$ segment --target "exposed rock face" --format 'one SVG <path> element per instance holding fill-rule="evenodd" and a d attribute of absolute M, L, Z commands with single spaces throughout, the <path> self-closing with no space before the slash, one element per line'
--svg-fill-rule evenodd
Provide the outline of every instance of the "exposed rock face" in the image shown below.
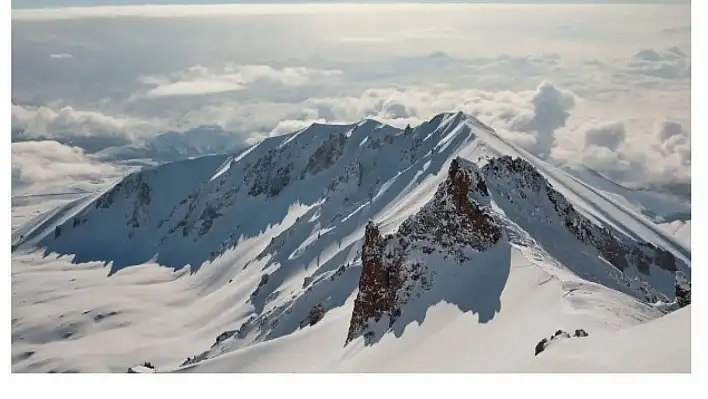
<path fill-rule="evenodd" d="M 374 325 L 383 320 L 387 320 L 389 329 L 396 323 L 410 299 L 419 296 L 431 288 L 436 272 L 432 267 L 440 262 L 427 259 L 453 259 L 461 265 L 470 260 L 470 254 L 487 251 L 501 239 L 505 229 L 514 228 L 506 216 L 491 209 L 491 200 L 504 202 L 509 209 L 516 208 L 517 217 L 524 218 L 528 226 L 548 223 L 568 232 L 579 241 L 598 250 L 599 255 L 621 271 L 632 265 L 644 273 L 649 273 L 651 264 L 670 270 L 676 268 L 676 261 L 672 254 L 651 244 L 617 237 L 609 229 L 599 226 L 581 214 L 525 159 L 503 156 L 491 159 L 483 168 L 458 157 L 451 162 L 446 179 L 438 188 L 433 199 L 416 214 L 403 222 L 395 233 L 383 237 L 374 222 L 367 224 L 362 252 L 362 271 L 346 343 L 363 334 L 367 341 L 374 336 Z M 653 302 L 651 293 L 639 287 L 649 302 Z"/>
<path fill-rule="evenodd" d="M 422 254 L 422 258 L 435 252 L 445 259 L 451 258 L 463 264 L 468 258 L 465 251 L 485 251 L 498 242 L 502 236 L 502 231 L 484 206 L 469 199 L 468 194 L 471 190 L 487 196 L 483 180 L 472 170 L 460 168 L 457 160 L 452 161 L 446 181 L 438 188 L 433 201 L 423 207 L 420 212 L 402 223 L 397 233 L 382 237 L 377 226 L 372 221 L 367 225 L 362 253 L 362 272 L 359 284 L 359 293 L 356 300 L 346 343 L 363 334 L 367 339 L 372 333 L 371 326 L 387 316 L 389 329 L 396 322 L 408 300 L 431 288 L 435 272 L 415 254 Z"/>
<path fill-rule="evenodd" d="M 253 297 L 257 296 L 260 292 L 261 288 L 267 284 L 269 280 L 269 275 L 270 274 L 266 273 L 261 276 L 261 278 L 257 287 L 251 295 L 251 297 Z"/>
<path fill-rule="evenodd" d="M 128 228 L 128 238 L 132 237 L 135 232 L 148 217 L 150 204 L 152 200 L 151 195 L 151 189 L 148 183 L 144 172 L 137 172 L 129 175 L 95 200 L 94 207 L 98 212 L 108 209 L 114 204 L 118 196 L 122 194 L 129 203 L 130 210 L 126 212 L 125 216 L 127 220 L 126 225 Z M 55 227 L 54 239 L 61 237 L 62 229 L 76 228 L 86 223 L 88 220 L 89 209 L 84 209 L 62 225 Z"/>
<path fill-rule="evenodd" d="M 367 326 L 367 321 L 372 318 L 378 322 L 384 314 L 392 314 L 399 311 L 396 305 L 396 297 L 400 282 L 398 270 L 383 261 L 383 253 L 387 240 L 381 236 L 378 228 L 373 222 L 369 222 L 366 227 L 364 244 L 362 250 L 362 272 L 359 284 L 359 293 L 356 299 L 348 334 L 347 342 L 362 333 Z"/>
<path fill-rule="evenodd" d="M 563 339 L 567 339 L 581 337 L 586 337 L 590 335 L 583 329 L 576 329 L 572 336 L 568 333 L 562 330 L 557 330 L 554 334 L 547 338 L 542 339 L 535 347 L 535 356 L 537 356 L 553 343 Z"/>
<path fill-rule="evenodd" d="M 313 326 L 319 322 L 324 317 L 325 313 L 325 309 L 322 304 L 318 304 L 313 306 L 308 315 L 300 324 L 301 327 L 309 326 Z"/>
<path fill-rule="evenodd" d="M 316 174 L 328 168 L 335 163 L 342 153 L 347 139 L 346 134 L 340 133 L 329 137 L 324 143 L 314 151 L 307 164 L 303 173 L 307 173 Z"/>
<path fill-rule="evenodd" d="M 492 159 L 481 169 L 486 178 L 510 182 L 522 200 L 527 199 L 530 195 L 545 196 L 554 206 L 556 213 L 561 219 L 566 229 L 576 238 L 584 243 L 597 249 L 599 254 L 618 269 L 623 270 L 630 265 L 635 265 L 639 271 L 645 274 L 649 274 L 651 264 L 669 271 L 677 270 L 676 260 L 672 253 L 646 242 L 636 242 L 628 239 L 622 240 L 606 228 L 598 226 L 578 212 L 567 200 L 562 194 L 558 193 L 538 171 L 527 161 L 521 158 L 514 158 L 507 156 Z"/>
<path fill-rule="evenodd" d="M 582 329 L 577 329 L 579 330 L 575 330 L 574 337 L 586 337 L 589 335 L 586 331 Z"/>
<path fill-rule="evenodd" d="M 681 308 L 685 307 L 691 304 L 691 284 L 682 273 L 677 273 L 676 277 L 675 292 L 677 305 Z"/>
<path fill-rule="evenodd" d="M 252 196 L 256 196 L 264 194 L 268 197 L 273 197 L 279 194 L 291 181 L 293 166 L 292 162 L 283 162 L 281 158 L 283 151 L 282 149 L 271 149 L 266 154 L 259 158 L 246 174 L 244 181 L 250 181 L 251 185 L 248 194 Z"/>
<path fill-rule="evenodd" d="M 107 209 L 112 205 L 117 195 L 122 191 L 125 195 L 126 199 L 129 199 L 131 195 L 135 195 L 136 198 L 134 204 L 134 214 L 138 213 L 140 209 L 148 206 L 151 200 L 150 195 L 150 188 L 144 178 L 144 173 L 140 172 L 136 172 L 128 176 L 98 198 L 95 203 L 95 208 L 100 208 Z"/>

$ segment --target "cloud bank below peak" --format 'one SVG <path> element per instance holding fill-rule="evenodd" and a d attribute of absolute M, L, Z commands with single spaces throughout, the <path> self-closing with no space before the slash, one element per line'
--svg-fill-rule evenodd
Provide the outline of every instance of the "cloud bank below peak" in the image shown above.
<path fill-rule="evenodd" d="M 12 97 L 13 141 L 52 139 L 94 152 L 116 145 L 138 145 L 166 132 L 184 132 L 203 126 L 217 126 L 247 146 L 269 136 L 287 133 L 315 122 L 351 123 L 368 117 L 398 126 L 415 125 L 441 112 L 463 111 L 475 116 L 521 146 L 551 162 L 583 161 L 624 183 L 642 185 L 690 180 L 690 6 L 589 6 L 539 5 L 404 4 L 330 5 L 308 7 L 296 5 L 180 7 L 121 7 L 73 10 L 13 12 Z M 627 25 L 627 17 L 640 23 Z"/>

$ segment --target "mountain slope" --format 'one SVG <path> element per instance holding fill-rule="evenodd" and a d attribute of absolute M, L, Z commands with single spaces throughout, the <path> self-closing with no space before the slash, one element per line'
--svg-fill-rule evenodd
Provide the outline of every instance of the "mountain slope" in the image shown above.
<path fill-rule="evenodd" d="M 691 307 L 689 306 L 658 319 L 610 334 L 603 334 L 580 340 L 569 340 L 531 362 L 520 367 L 517 371 L 524 372 L 596 372 L 653 373 L 657 372 L 686 373 L 691 371 Z"/>
<path fill-rule="evenodd" d="M 288 135 L 270 138 L 237 156 L 212 156 L 172 163 L 133 174 L 42 237 L 17 242 L 13 263 L 23 265 L 12 284 L 20 295 L 13 297 L 13 369 L 38 370 L 75 368 L 119 370 L 148 360 L 162 370 L 182 367 L 186 371 L 244 371 L 509 370 L 532 358 L 536 343 L 558 329 L 612 332 L 659 317 L 666 311 L 653 303 L 674 301 L 676 272 L 690 277 L 690 252 L 650 221 L 508 143 L 471 116 L 444 113 L 415 128 L 399 129 L 370 120 L 350 125 L 314 125 Z M 90 276 L 71 297 L 50 299 L 47 293 L 25 293 L 39 275 L 54 291 L 63 284 L 58 269 Z M 130 337 L 133 349 L 93 348 L 91 362 L 86 357 L 87 344 L 111 337 Z M 86 313 L 76 313 L 76 300 L 108 291 L 119 297 L 99 295 Z M 91 313 L 114 314 L 114 325 L 86 318 Z M 66 310 L 46 320 L 47 300 Z M 58 330 L 71 325 L 69 342 Z M 107 279 L 99 262 L 111 264 Z M 73 265 L 55 255 L 70 255 Z M 34 259 L 41 248 L 44 260 Z"/>
<path fill-rule="evenodd" d="M 609 180 L 597 172 L 583 165 L 567 164 L 562 167 L 563 170 L 583 183 L 592 187 L 602 195 L 611 200 L 621 204 L 628 209 L 632 209 L 658 224 L 690 220 L 691 216 L 690 200 L 685 200 L 677 196 L 655 191 L 637 190 L 630 189 Z"/>

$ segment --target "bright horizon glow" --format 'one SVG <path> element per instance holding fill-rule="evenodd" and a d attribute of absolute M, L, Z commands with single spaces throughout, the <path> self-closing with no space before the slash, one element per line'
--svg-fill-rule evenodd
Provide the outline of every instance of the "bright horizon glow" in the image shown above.
<path fill-rule="evenodd" d="M 17 7 L 13 4 L 11 16 L 12 20 L 39 19 L 54 19 L 100 17 L 134 16 L 157 17 L 175 17 L 184 16 L 188 17 L 254 14 L 285 14 L 293 12 L 302 13 L 322 12 L 343 7 L 354 9 L 370 10 L 373 6 L 384 10 L 392 8 L 418 6 L 442 8 L 470 6 L 477 7 L 489 7 L 508 6 L 516 8 L 524 6 L 550 6 L 554 7 L 565 6 L 593 6 L 604 5 L 629 6 L 666 5 L 686 5 L 688 2 L 674 1 L 571 1 L 552 0 L 540 1 L 444 1 L 440 2 L 428 1 L 365 1 L 361 2 L 345 1 L 320 1 L 314 0 L 261 2 L 255 1 L 233 2 L 208 2 L 202 3 L 187 1 L 148 2 L 138 0 L 134 2 L 118 4 L 107 2 L 70 2 L 57 5 L 50 4 L 25 7 Z"/>
<path fill-rule="evenodd" d="M 423 3 L 427 4 L 436 3 L 469 4 L 498 4 L 502 3 L 517 4 L 581 4 L 585 3 L 592 4 L 690 4 L 690 0 L 640 0 L 636 1 L 626 0 L 452 0 L 442 1 L 420 0 L 365 0 L 361 1 L 341 0 L 213 0 L 200 1 L 196 0 L 57 0 L 16 0 L 12 5 L 12 9 L 30 9 L 53 8 L 110 6 L 155 5 L 219 5 L 242 4 L 302 4 L 329 3 L 333 4 L 362 3 L 370 4 L 383 3 L 395 3 L 404 4 Z"/>

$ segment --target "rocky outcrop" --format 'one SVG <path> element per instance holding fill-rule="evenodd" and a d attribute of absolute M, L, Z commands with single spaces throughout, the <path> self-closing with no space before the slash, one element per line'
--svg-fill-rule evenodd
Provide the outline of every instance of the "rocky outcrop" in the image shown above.
<path fill-rule="evenodd" d="M 429 290 L 432 286 L 439 260 L 430 262 L 426 259 L 450 259 L 460 264 L 470 261 L 472 254 L 488 250 L 502 238 L 504 230 L 513 227 L 505 215 L 491 209 L 492 197 L 498 205 L 500 200 L 523 214 L 515 216 L 528 219 L 523 223 L 544 223 L 555 224 L 583 243 L 596 249 L 600 256 L 616 267 L 618 274 L 631 265 L 648 275 L 651 264 L 671 271 L 676 268 L 676 261 L 672 254 L 649 243 L 620 238 L 607 229 L 596 224 L 581 214 L 525 159 L 504 156 L 490 159 L 482 168 L 459 157 L 451 162 L 446 179 L 438 188 L 433 199 L 416 214 L 403 222 L 395 233 L 383 236 L 372 221 L 366 226 L 362 255 L 362 270 L 346 343 L 362 335 L 368 342 L 376 331 L 391 328 L 399 318 L 409 300 Z M 651 302 L 652 294 L 642 287 L 638 288 L 638 295 L 644 295 Z M 583 336 L 584 332 L 580 330 L 576 336 Z"/>
<path fill-rule="evenodd" d="M 395 323 L 409 299 L 420 295 L 432 287 L 435 271 L 425 261 L 425 257 L 433 255 L 463 263 L 469 259 L 466 253 L 484 251 L 496 244 L 502 236 L 502 231 L 484 205 L 470 200 L 468 193 L 472 191 L 487 196 L 485 183 L 474 170 L 460 167 L 458 160 L 453 160 L 449 169 L 447 179 L 438 189 L 433 200 L 427 204 L 415 215 L 403 222 L 396 233 L 383 237 L 374 222 L 367 223 L 362 251 L 362 271 L 359 283 L 359 292 L 356 298 L 346 343 L 363 334 L 368 341 L 373 333 L 373 325 L 386 318 L 390 329 Z"/>
<path fill-rule="evenodd" d="M 300 324 L 300 328 L 307 326 L 313 326 L 323 319 L 325 314 L 325 309 L 322 304 L 318 304 L 313 306 L 308 315 Z"/>
<path fill-rule="evenodd" d="M 279 162 L 282 153 L 282 149 L 271 149 L 268 153 L 259 158 L 246 174 L 245 180 L 252 182 L 248 193 L 252 196 L 257 196 L 263 194 L 269 197 L 273 197 L 279 194 L 291 181 L 293 166 L 292 162 Z"/>
<path fill-rule="evenodd" d="M 676 273 L 676 279 L 675 288 L 676 302 L 679 308 L 685 307 L 691 304 L 691 282 L 681 273 Z"/>
<path fill-rule="evenodd" d="M 366 225 L 364 243 L 362 249 L 362 271 L 359 284 L 359 292 L 356 299 L 347 338 L 347 342 L 360 335 L 367 326 L 367 322 L 372 318 L 377 323 L 384 314 L 394 314 L 399 312 L 396 302 L 396 297 L 400 282 L 398 271 L 383 261 L 383 253 L 387 240 L 381 236 L 378 228 L 372 221 Z"/>
<path fill-rule="evenodd" d="M 135 230 L 141 227 L 148 218 L 149 208 L 152 200 L 151 193 L 151 188 L 147 180 L 145 172 L 137 172 L 129 175 L 95 200 L 93 207 L 99 211 L 109 209 L 116 201 L 119 195 L 123 195 L 128 203 L 129 210 L 126 211 L 125 218 L 127 219 L 126 226 L 129 228 L 127 234 L 129 238 L 133 237 Z M 89 209 L 85 209 L 60 226 L 56 226 L 54 238 L 58 238 L 62 234 L 62 229 L 77 228 L 87 223 L 90 215 Z"/>
<path fill-rule="evenodd" d="M 252 298 L 257 296 L 260 292 L 261 288 L 267 284 L 269 280 L 269 275 L 270 274 L 266 273 L 262 275 L 258 285 L 251 295 Z"/>
<path fill-rule="evenodd" d="M 536 346 L 534 351 L 536 357 L 547 348 L 551 344 L 560 340 L 581 337 L 586 337 L 590 335 L 583 329 L 576 329 L 573 335 L 569 334 L 569 333 L 562 330 L 557 330 L 554 334 L 547 338 L 542 339 Z"/>
<path fill-rule="evenodd" d="M 137 174 L 135 181 L 129 181 L 126 187 L 126 197 L 130 192 L 134 193 L 133 210 L 128 223 L 133 229 L 140 227 L 140 220 L 147 218 L 148 210 L 151 200 L 150 192 L 151 193 L 150 186 L 142 178 L 143 174 Z"/>
<path fill-rule="evenodd" d="M 150 193 L 150 187 L 145 180 L 143 171 L 131 174 L 115 185 L 109 190 L 98 198 L 96 200 L 94 205 L 96 209 L 108 209 L 114 202 L 116 197 L 121 192 L 125 193 L 125 199 L 130 199 L 131 195 L 135 197 L 134 206 L 134 215 L 141 209 L 148 206 L 151 200 Z M 137 223 L 136 219 L 131 223 Z"/>
<path fill-rule="evenodd" d="M 345 134 L 340 133 L 335 135 L 330 136 L 321 146 L 316 149 L 309 159 L 301 177 L 302 179 L 305 173 L 309 173 L 314 175 L 328 168 L 335 163 L 342 154 L 347 138 Z"/>

